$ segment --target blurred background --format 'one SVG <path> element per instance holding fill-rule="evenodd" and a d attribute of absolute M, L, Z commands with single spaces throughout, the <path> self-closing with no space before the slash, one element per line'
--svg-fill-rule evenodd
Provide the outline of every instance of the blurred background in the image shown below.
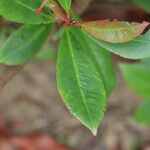
<path fill-rule="evenodd" d="M 58 36 L 56 33 L 51 40 L 51 47 L 46 43 L 43 49 L 50 50 L 46 55 L 48 55 L 46 62 L 44 54 L 36 57 L 34 60 L 24 66 L 8 67 L 0 64 L 0 150 L 150 150 L 150 127 L 137 123 L 133 118 L 133 114 L 142 99 L 130 88 L 126 84 L 118 68 L 118 64 L 121 62 L 130 62 L 113 54 L 113 58 L 117 77 L 117 84 L 115 89 L 109 98 L 105 116 L 99 128 L 98 135 L 97 137 L 93 137 L 89 130 L 84 127 L 79 121 L 72 116 L 63 103 L 56 86 L 56 61 L 58 42 Z M 73 0 L 73 7 L 76 13 L 80 15 L 83 20 L 110 19 L 115 19 L 127 21 L 135 21 L 139 22 L 146 21 L 150 21 L 150 1 L 146 0 L 146 5 L 141 4 L 142 0 L 140 0 L 133 2 L 130 0 Z M 19 25 L 5 20 L 0 16 L 0 47 L 5 38 L 9 36 L 13 31 L 19 27 Z"/>

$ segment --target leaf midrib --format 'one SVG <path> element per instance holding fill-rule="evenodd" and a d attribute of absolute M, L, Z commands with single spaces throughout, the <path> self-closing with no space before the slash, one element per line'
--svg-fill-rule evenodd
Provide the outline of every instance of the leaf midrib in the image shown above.
<path fill-rule="evenodd" d="M 98 69 L 100 73 L 97 74 L 99 74 L 99 78 L 100 78 L 102 82 L 104 87 L 106 93 L 104 94 L 108 95 L 108 92 L 106 92 L 107 91 L 106 88 L 107 90 L 106 85 L 104 78 L 104 76 L 101 70 L 101 67 L 98 63 L 97 59 L 95 57 L 95 53 L 94 55 L 90 49 L 90 53 L 93 59 L 98 67 Z M 72 34 L 72 37 L 73 35 L 75 39 L 81 44 L 82 48 L 84 48 L 82 45 L 81 41 L 78 39 Z M 87 42 L 86 42 L 89 48 L 91 49 L 91 48 Z M 97 43 L 96 42 L 96 44 L 97 44 Z"/>
<path fill-rule="evenodd" d="M 65 7 L 67 10 L 67 4 L 66 0 L 64 0 L 65 2 Z"/>
<path fill-rule="evenodd" d="M 95 30 L 99 29 L 100 30 L 110 30 L 115 31 L 120 30 L 118 31 L 130 29 L 130 27 L 132 31 L 132 28 L 136 27 L 138 25 L 133 25 L 119 28 L 108 28 L 98 27 L 98 28 L 85 24 L 83 24 L 81 25 Z M 82 28 L 82 27 L 81 26 L 81 28 Z M 134 31 L 133 30 L 133 32 L 134 32 Z"/>
<path fill-rule="evenodd" d="M 69 33 L 67 29 L 66 30 L 68 40 L 69 48 L 70 46 L 70 51 L 71 55 L 74 68 L 76 74 L 76 78 L 78 83 L 78 85 L 81 95 L 82 99 L 86 109 L 88 115 L 91 123 L 92 128 L 94 129 L 93 123 L 92 122 L 92 118 L 90 112 L 86 103 L 86 101 L 82 90 L 79 85 L 80 85 L 80 80 L 78 76 L 78 72 L 76 67 L 74 58 L 73 54 L 73 50 L 71 44 L 70 38 L 69 37 Z"/>

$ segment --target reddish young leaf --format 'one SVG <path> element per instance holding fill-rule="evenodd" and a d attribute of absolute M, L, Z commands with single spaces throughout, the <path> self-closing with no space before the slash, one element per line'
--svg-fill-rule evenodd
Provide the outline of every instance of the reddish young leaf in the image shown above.
<path fill-rule="evenodd" d="M 116 43 L 122 43 L 127 42 L 135 38 L 140 35 L 149 24 L 148 22 L 138 23 L 130 23 L 120 22 L 116 20 L 112 21 L 112 22 L 108 20 L 101 20 L 99 21 L 91 21 L 80 23 L 76 23 L 76 26 L 78 26 L 85 31 L 97 38 L 107 42 Z"/>
<path fill-rule="evenodd" d="M 41 5 L 36 11 L 37 14 L 40 15 L 42 11 L 43 7 L 45 7 L 45 6 L 49 8 L 54 14 L 54 20 L 58 23 L 60 24 L 61 23 L 67 20 L 67 19 L 62 10 L 60 6 L 53 0 L 47 0 L 45 1 L 41 4 Z"/>

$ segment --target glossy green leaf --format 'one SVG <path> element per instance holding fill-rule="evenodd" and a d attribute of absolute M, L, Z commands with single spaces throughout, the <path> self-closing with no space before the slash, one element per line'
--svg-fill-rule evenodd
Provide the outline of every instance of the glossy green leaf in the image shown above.
<path fill-rule="evenodd" d="M 100 20 L 98 21 L 90 21 L 81 23 L 77 23 L 76 25 L 93 36 L 104 41 L 112 43 L 124 43 L 130 41 L 140 35 L 149 24 L 148 22 L 138 23 L 130 23 L 120 22 L 115 20 L 115 21 L 104 20 Z"/>
<path fill-rule="evenodd" d="M 150 31 L 147 32 L 147 33 L 127 43 L 114 44 L 112 43 L 104 42 L 93 37 L 87 34 L 92 40 L 96 41 L 99 45 L 108 50 L 111 52 L 112 52 L 122 57 L 128 58 L 131 59 L 137 59 L 146 58 L 150 57 Z"/>
<path fill-rule="evenodd" d="M 85 42 L 83 43 L 80 42 L 80 39 L 84 38 L 84 36 L 82 37 L 73 35 L 72 32 L 75 28 L 71 27 L 70 28 L 66 28 L 62 38 L 61 41 L 60 47 L 59 47 L 57 67 L 57 77 L 58 87 L 60 94 L 62 97 L 66 105 L 75 117 L 76 117 L 95 134 L 96 134 L 97 129 L 99 124 L 103 117 L 106 104 L 106 92 L 102 79 L 93 62 L 89 57 L 87 53 L 88 53 L 86 48 L 88 48 Z M 79 28 L 78 30 L 74 30 L 76 31 L 80 31 Z"/>
<path fill-rule="evenodd" d="M 52 25 L 25 25 L 16 31 L 6 40 L 2 46 L 0 46 L 0 63 L 1 63 L 9 65 L 15 65 L 24 63 L 31 59 L 38 51 L 41 47 L 47 38 L 49 34 L 52 27 Z"/>
<path fill-rule="evenodd" d="M 150 1 L 148 0 L 133 0 L 134 3 L 138 5 L 138 6 L 142 8 L 146 11 L 150 13 Z"/>
<path fill-rule="evenodd" d="M 45 9 L 41 15 L 37 15 L 35 12 L 37 8 L 41 5 L 41 0 L 0 0 L 0 15 L 1 15 L 6 18 L 12 21 L 18 22 L 18 23 L 35 24 L 48 23 L 53 22 L 52 13 L 47 9 Z"/>
<path fill-rule="evenodd" d="M 109 95 L 113 89 L 115 85 L 116 81 L 115 72 L 114 73 L 114 68 L 111 55 L 110 52 L 109 52 L 100 46 L 94 41 L 91 40 L 88 36 L 78 29 L 76 28 L 72 28 L 72 34 L 76 36 L 79 40 L 80 44 L 83 45 L 86 50 L 86 54 L 87 53 L 89 58 L 90 58 L 97 69 L 98 72 L 102 79 L 107 95 Z M 86 39 L 86 43 L 85 41 Z"/>
<path fill-rule="evenodd" d="M 58 1 L 64 9 L 66 11 L 70 10 L 71 4 L 71 0 L 58 0 Z"/>
<path fill-rule="evenodd" d="M 150 101 L 148 100 L 144 101 L 142 103 L 135 112 L 134 115 L 135 120 L 139 123 L 146 125 L 150 125 Z"/>
<path fill-rule="evenodd" d="M 121 64 L 120 67 L 121 70 L 125 80 L 130 87 L 137 93 L 141 96 L 147 99 L 150 99 L 150 58 L 148 61 L 144 62 L 146 61 L 140 63 L 130 64 Z M 149 61 L 149 64 L 148 62 Z"/>

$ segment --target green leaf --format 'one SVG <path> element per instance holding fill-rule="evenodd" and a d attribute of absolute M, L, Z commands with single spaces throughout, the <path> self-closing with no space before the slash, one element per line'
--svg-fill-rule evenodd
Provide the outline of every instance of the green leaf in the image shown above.
<path fill-rule="evenodd" d="M 106 91 L 107 95 L 110 95 L 115 85 L 116 81 L 115 73 L 111 55 L 110 52 L 109 52 L 100 46 L 94 41 L 91 40 L 88 36 L 78 29 L 77 28 L 73 28 L 72 30 L 72 34 L 76 36 L 78 38 L 81 45 L 84 45 L 85 50 L 86 48 L 86 53 L 87 53 L 89 58 L 90 58 L 97 69 L 98 72 L 101 77 L 102 80 Z M 80 38 L 81 37 L 83 38 Z"/>
<path fill-rule="evenodd" d="M 69 27 L 71 28 L 66 28 L 63 35 L 59 49 L 58 55 L 57 70 L 57 77 L 58 87 L 60 94 L 62 97 L 66 105 L 75 117 L 76 117 L 86 126 L 94 133 L 96 133 L 99 124 L 103 117 L 105 109 L 106 103 L 106 90 L 104 86 L 103 80 L 91 58 L 90 58 L 88 53 L 91 51 L 86 49 L 91 49 L 91 47 L 88 47 L 86 40 L 81 40 L 85 38 L 80 30 L 73 27 Z M 74 33 L 76 32 L 78 36 L 77 37 Z"/>
<path fill-rule="evenodd" d="M 71 6 L 71 0 L 59 0 L 57 1 L 61 4 L 65 11 L 69 11 Z"/>
<path fill-rule="evenodd" d="M 42 16 L 37 15 L 35 12 L 37 8 L 41 5 L 41 0 L 0 0 L 0 15 L 1 15 L 6 18 L 12 21 L 18 22 L 18 23 L 35 24 L 47 23 L 54 22 L 52 15 L 52 13 L 47 9 L 45 9 L 41 15 Z"/>
<path fill-rule="evenodd" d="M 148 22 L 138 23 L 136 23 L 120 22 L 116 20 L 112 21 L 106 20 L 99 20 L 97 21 L 91 21 L 79 23 L 76 23 L 76 26 L 80 26 L 79 27 L 93 36 L 104 41 L 114 43 L 124 43 L 130 41 L 140 35 L 149 24 Z"/>
<path fill-rule="evenodd" d="M 130 87 L 141 96 L 147 99 L 150 99 L 150 58 L 148 61 L 140 62 L 142 63 L 128 64 L 121 64 L 120 67 L 121 70 L 125 79 L 125 80 Z M 149 60 L 149 64 L 148 62 Z"/>
<path fill-rule="evenodd" d="M 150 125 L 150 101 L 148 100 L 144 101 L 143 102 L 138 108 L 135 112 L 134 115 L 135 120 L 139 123 L 147 125 Z"/>
<path fill-rule="evenodd" d="M 1 47 L 0 50 L 0 63 L 1 63 L 9 65 L 15 65 L 24 63 L 31 59 L 38 51 L 41 47 L 47 38 L 51 30 L 53 25 L 25 25 L 13 33 L 4 43 Z"/>
<path fill-rule="evenodd" d="M 46 43 L 38 53 L 36 54 L 35 59 L 35 60 L 40 61 L 45 61 L 49 60 L 53 61 L 55 57 L 54 49 L 51 47 L 50 43 Z"/>
<path fill-rule="evenodd" d="M 131 59 L 139 59 L 146 58 L 150 57 L 150 31 L 147 32 L 147 33 L 127 43 L 124 43 L 116 44 L 104 42 L 93 37 L 89 35 L 90 36 L 92 40 L 96 41 L 99 45 L 108 50 L 111 52 L 112 52 L 122 57 L 128 58 Z"/>
<path fill-rule="evenodd" d="M 134 3 L 138 5 L 138 6 L 142 8 L 146 11 L 150 13 L 150 1 L 148 0 L 133 0 Z"/>

